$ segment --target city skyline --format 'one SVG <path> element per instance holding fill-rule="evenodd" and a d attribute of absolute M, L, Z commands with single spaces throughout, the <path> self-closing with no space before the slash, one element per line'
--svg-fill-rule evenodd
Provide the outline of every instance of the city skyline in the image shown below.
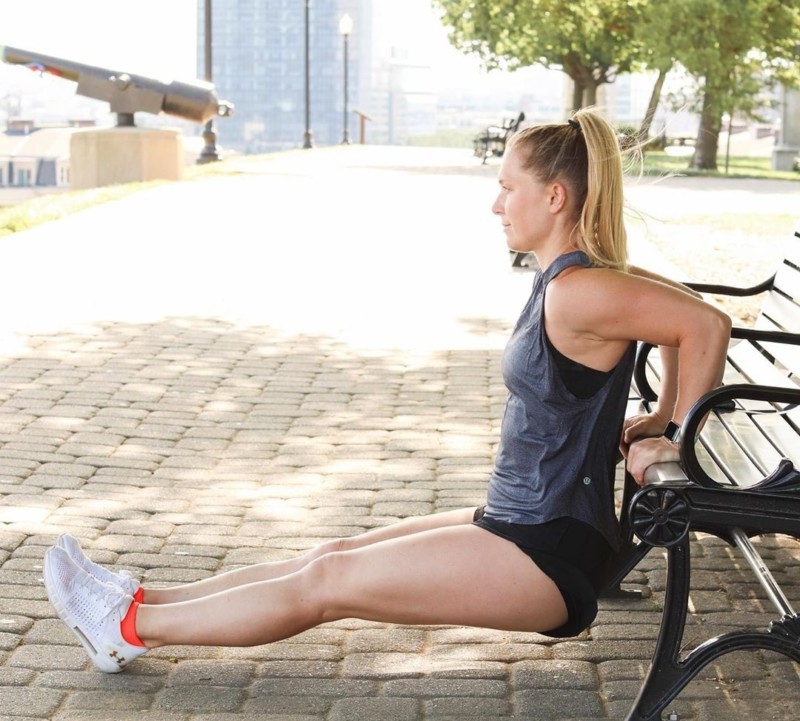
<path fill-rule="evenodd" d="M 547 97 L 541 107 L 558 105 L 563 74 L 532 67 L 516 73 L 484 72 L 477 61 L 451 47 L 445 30 L 428 0 L 356 0 L 334 6 L 331 0 L 311 0 L 312 56 L 312 86 L 324 75 L 328 80 L 312 93 L 313 126 L 320 131 L 320 141 L 331 143 L 338 133 L 330 112 L 341 100 L 328 98 L 332 83 L 340 84 L 340 58 L 338 18 L 350 6 L 356 19 L 351 47 L 351 109 L 361 109 L 371 117 L 372 142 L 406 142 L 409 134 L 426 135 L 437 130 L 437 95 L 446 102 L 441 115 L 444 126 L 474 122 L 476 127 L 498 121 L 501 114 L 518 112 L 520 102 L 534 95 Z M 138 0 L 42 0 L 34 5 L 26 0 L 0 1 L 0 43 L 114 70 L 152 76 L 163 81 L 202 79 L 203 3 L 199 0 Z M 213 79 L 220 97 L 239 105 L 240 111 L 219 127 L 223 143 L 237 137 L 278 133 L 277 147 L 294 144 L 297 131 L 288 127 L 298 119 L 289 117 L 298 107 L 296 69 L 297 53 L 302 53 L 302 0 L 277 4 L 252 5 L 216 0 L 212 4 L 216 29 Z M 25 115 L 37 122 L 58 123 L 60 119 L 92 120 L 102 125 L 112 122 L 105 104 L 76 96 L 74 84 L 22 68 L 0 64 L 0 113 L 7 117 Z M 232 42 L 260 43 L 267 51 L 231 52 L 232 33 L 242 32 L 233 24 L 236 12 L 259 28 Z M 265 124 L 261 114 L 271 104 L 280 103 L 283 110 Z M 162 125 L 171 119 L 142 116 L 143 125 Z M 265 147 L 259 144 L 238 144 L 239 149 Z M 184 127 L 188 135 L 200 133 L 197 128 Z M 249 97 L 258 85 L 258 100 Z M 468 114 L 458 112 L 458 107 L 471 108 Z M 274 58 L 285 58 L 276 66 Z M 264 82 L 271 71 L 273 80 Z"/>
<path fill-rule="evenodd" d="M 532 121 L 558 120 L 566 111 L 567 80 L 561 72 L 533 66 L 512 73 L 482 70 L 476 58 L 465 55 L 450 45 L 446 33 L 429 0 L 373 0 L 367 29 L 353 28 L 356 42 L 363 31 L 369 34 L 368 68 L 359 66 L 359 49 L 353 44 L 351 72 L 367 80 L 397 61 L 408 70 L 404 87 L 421 99 L 428 93 L 433 99 L 432 121 L 443 127 L 485 126 L 524 110 Z M 0 5 L 0 45 L 7 44 L 60 57 L 167 80 L 202 79 L 202 0 L 41 0 L 1 0 Z M 74 84 L 0 63 L 0 116 L 14 116 L 20 107 L 41 122 L 58 122 L 59 118 L 93 119 L 100 124 L 110 122 L 106 104 L 76 96 Z M 351 84 L 351 108 L 385 118 L 372 125 L 374 142 L 405 142 L 408 133 L 380 130 L 386 116 L 373 91 Z M 311 22 L 317 38 L 331 22 L 327 0 L 310 0 Z M 219 24 L 218 53 L 224 53 L 225 27 L 229 27 L 232 6 L 224 0 L 211 0 Z M 233 101 L 229 66 L 227 79 L 216 73 L 213 79 L 221 98 Z M 621 106 L 610 111 L 626 120 L 639 115 Z M 252 69 L 239 77 L 254 78 L 265 71 L 251 60 Z M 633 82 L 631 78 L 615 85 L 608 100 L 612 103 L 619 90 Z M 418 123 L 414 133 L 425 135 L 435 130 L 431 124 Z M 337 75 L 337 70 L 318 65 L 311 72 Z M 142 117 L 145 125 L 162 124 L 170 119 Z M 291 12 L 292 22 L 301 23 L 302 13 Z M 320 107 L 318 95 L 312 104 L 312 113 Z M 188 135 L 199 133 L 198 128 L 185 127 Z"/>
<path fill-rule="evenodd" d="M 136 0 L 36 0 L 3 0 L 0 4 L 0 46 L 9 45 L 91 64 L 128 69 L 141 74 L 162 75 L 184 79 L 197 77 L 197 0 Z M 387 49 L 394 45 L 410 49 L 414 60 L 430 66 L 435 87 L 457 86 L 487 80 L 506 81 L 514 74 L 497 72 L 484 73 L 476 59 L 465 56 L 449 44 L 445 29 L 438 20 L 429 0 L 378 0 L 378 21 L 374 28 L 376 46 Z M 147 38 L 148 54 L 141 53 L 141 38 Z"/>

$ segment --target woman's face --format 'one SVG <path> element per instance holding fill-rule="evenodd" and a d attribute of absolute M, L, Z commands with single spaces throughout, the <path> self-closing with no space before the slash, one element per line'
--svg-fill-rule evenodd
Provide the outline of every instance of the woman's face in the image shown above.
<path fill-rule="evenodd" d="M 518 149 L 512 147 L 503 157 L 498 178 L 500 189 L 491 211 L 500 218 L 509 249 L 518 252 L 534 252 L 551 230 L 553 217 L 551 210 L 551 199 L 548 187 L 522 166 Z"/>

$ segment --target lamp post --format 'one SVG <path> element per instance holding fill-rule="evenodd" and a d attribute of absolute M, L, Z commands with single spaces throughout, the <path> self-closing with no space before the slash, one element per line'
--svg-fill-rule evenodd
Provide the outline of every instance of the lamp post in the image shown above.
<path fill-rule="evenodd" d="M 353 19 L 349 14 L 345 13 L 340 19 L 339 24 L 339 29 L 344 41 L 344 49 L 343 53 L 344 59 L 344 105 L 343 128 L 343 135 L 342 144 L 350 144 L 348 125 L 348 40 L 353 28 Z"/>
<path fill-rule="evenodd" d="M 305 119 L 304 148 L 308 149 L 313 147 L 313 135 L 310 126 L 310 69 L 309 46 L 309 8 L 310 0 L 304 0 L 304 26 L 305 48 Z"/>
<path fill-rule="evenodd" d="M 204 73 L 206 81 L 212 82 L 212 0 L 205 0 L 204 5 Z M 198 164 L 213 162 L 220 160 L 216 147 L 216 135 L 213 118 L 206 122 L 202 136 L 205 143 L 200 155 L 197 160 Z"/>

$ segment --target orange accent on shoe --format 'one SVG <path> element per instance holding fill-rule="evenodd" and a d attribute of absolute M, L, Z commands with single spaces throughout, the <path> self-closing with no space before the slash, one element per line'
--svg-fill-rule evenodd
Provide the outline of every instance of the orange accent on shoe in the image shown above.
<path fill-rule="evenodd" d="M 140 604 L 144 603 L 144 589 L 140 586 L 133 595 L 133 598 L 136 603 Z"/>
<path fill-rule="evenodd" d="M 133 601 L 130 606 L 125 616 L 121 622 L 120 629 L 122 637 L 127 643 L 137 646 L 144 647 L 145 645 L 136 633 L 136 617 L 140 603 Z"/>

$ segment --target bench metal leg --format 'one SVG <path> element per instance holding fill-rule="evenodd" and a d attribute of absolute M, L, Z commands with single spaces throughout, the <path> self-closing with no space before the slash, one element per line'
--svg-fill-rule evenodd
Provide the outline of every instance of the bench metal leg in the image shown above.
<path fill-rule="evenodd" d="M 621 583 L 626 577 L 649 552 L 654 547 L 650 544 L 642 542 L 634 543 L 631 519 L 628 511 L 632 497 L 638 490 L 638 486 L 626 469 L 624 476 L 621 522 L 621 533 L 623 540 L 623 546 L 616 556 L 607 584 L 600 597 L 608 599 L 628 599 L 632 600 L 650 597 L 652 591 L 648 588 L 632 589 L 621 589 Z"/>
<path fill-rule="evenodd" d="M 601 598 L 610 599 L 637 599 L 648 598 L 651 594 L 650 588 L 630 589 L 623 589 L 620 584 L 654 546 L 642 542 L 635 544 L 631 543 L 625 546 L 615 559 L 615 564 L 606 586 L 600 595 Z"/>
<path fill-rule="evenodd" d="M 651 666 L 626 721 L 659 721 L 663 710 L 705 666 L 720 656 L 734 651 L 760 649 L 774 651 L 800 662 L 800 615 L 784 615 L 780 620 L 772 622 L 767 631 L 746 631 L 726 633 L 708 640 L 690 652 L 681 660 L 679 656 L 686 620 L 690 587 L 690 543 L 687 535 L 667 549 L 667 580 L 663 616 Z"/>
<path fill-rule="evenodd" d="M 687 613 L 690 571 L 690 553 L 688 537 L 684 537 L 680 542 L 668 549 L 667 582 L 663 614 L 659 634 L 650 669 L 626 721 L 659 721 L 663 710 L 688 683 L 699 668 L 688 674 L 678 659 Z"/>

